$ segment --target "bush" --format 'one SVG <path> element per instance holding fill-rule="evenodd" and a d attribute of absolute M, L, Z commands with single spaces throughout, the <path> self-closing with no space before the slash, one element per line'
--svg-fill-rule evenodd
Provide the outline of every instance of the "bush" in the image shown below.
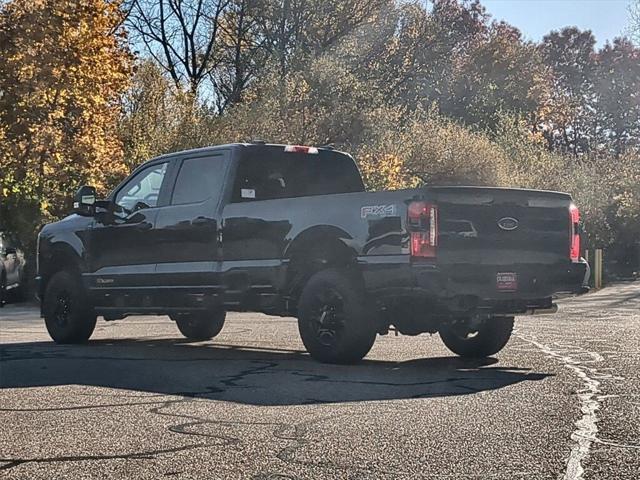
<path fill-rule="evenodd" d="M 368 123 L 371 127 L 363 143 L 356 150 L 365 179 L 370 186 L 378 188 L 397 188 L 423 184 L 436 185 L 495 185 L 500 183 L 502 168 L 507 159 L 503 151 L 485 135 L 470 130 L 433 112 L 416 112 L 409 114 L 389 109 L 375 111 Z"/>

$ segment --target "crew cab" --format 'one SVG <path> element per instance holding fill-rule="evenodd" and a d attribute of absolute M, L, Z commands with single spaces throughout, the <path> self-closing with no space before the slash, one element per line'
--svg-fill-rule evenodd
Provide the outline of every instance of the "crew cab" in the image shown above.
<path fill-rule="evenodd" d="M 557 292 L 583 293 L 590 268 L 580 256 L 579 213 L 568 193 L 532 190 L 454 186 L 430 186 L 392 191 L 367 192 L 352 156 L 327 148 L 257 143 L 238 143 L 179 152 L 155 158 L 139 166 L 104 200 L 96 200 L 94 187 L 84 186 L 75 194 L 73 215 L 43 228 L 38 238 L 38 281 L 42 315 L 51 338 L 60 343 L 86 342 L 92 334 L 98 315 L 111 322 L 132 315 L 168 315 L 185 337 L 199 341 L 213 338 L 222 330 L 227 311 L 257 311 L 272 315 L 297 317 L 301 338 L 311 356 L 323 362 L 348 363 L 360 360 L 369 352 L 377 335 L 393 330 L 408 335 L 438 332 L 448 348 L 461 356 L 482 357 L 497 354 L 509 340 L 516 315 L 556 312 L 552 297 Z"/>

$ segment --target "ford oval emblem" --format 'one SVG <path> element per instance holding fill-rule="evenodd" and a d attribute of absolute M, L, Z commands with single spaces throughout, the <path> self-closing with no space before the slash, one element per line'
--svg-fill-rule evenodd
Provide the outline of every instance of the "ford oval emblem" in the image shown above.
<path fill-rule="evenodd" d="M 518 220 L 512 217 L 505 217 L 500 219 L 497 223 L 500 229 L 507 231 L 512 231 L 518 228 L 519 224 Z"/>

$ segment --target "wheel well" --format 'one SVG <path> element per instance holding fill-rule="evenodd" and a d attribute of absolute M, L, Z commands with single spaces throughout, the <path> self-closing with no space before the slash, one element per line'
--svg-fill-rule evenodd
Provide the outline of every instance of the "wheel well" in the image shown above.
<path fill-rule="evenodd" d="M 286 279 L 286 293 L 296 304 L 302 289 L 312 275 L 327 268 L 348 268 L 357 273 L 356 253 L 338 238 L 332 237 L 317 237 L 298 243 L 290 253 Z"/>
<path fill-rule="evenodd" d="M 79 262 L 77 255 L 70 253 L 63 248 L 54 248 L 51 252 L 50 258 L 42 272 L 42 282 L 40 288 L 41 294 L 43 294 L 50 279 L 57 273 L 61 271 L 67 271 L 75 275 L 80 276 L 81 272 Z"/>

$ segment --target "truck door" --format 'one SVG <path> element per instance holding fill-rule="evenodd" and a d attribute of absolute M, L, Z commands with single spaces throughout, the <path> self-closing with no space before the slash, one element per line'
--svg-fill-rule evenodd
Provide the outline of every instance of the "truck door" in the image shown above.
<path fill-rule="evenodd" d="M 90 236 L 88 285 L 95 297 L 96 304 L 100 306 L 117 306 L 117 298 L 122 287 L 127 287 L 127 292 L 132 293 L 135 288 L 147 288 L 152 282 L 150 275 L 154 273 L 158 251 L 156 247 L 157 237 L 154 227 L 158 210 L 166 193 L 167 174 L 170 162 L 165 160 L 151 164 L 131 176 L 111 197 L 116 206 L 114 213 L 97 214 Z"/>
<path fill-rule="evenodd" d="M 158 233 L 160 253 L 156 268 L 156 277 L 161 286 L 171 286 L 171 292 L 163 299 L 171 306 L 178 306 L 198 307 L 217 300 L 219 281 L 218 276 L 221 244 L 219 238 L 221 199 L 229 165 L 230 150 L 221 150 L 182 158 L 176 166 L 177 174 L 168 205 L 159 209 L 156 225 Z"/>

